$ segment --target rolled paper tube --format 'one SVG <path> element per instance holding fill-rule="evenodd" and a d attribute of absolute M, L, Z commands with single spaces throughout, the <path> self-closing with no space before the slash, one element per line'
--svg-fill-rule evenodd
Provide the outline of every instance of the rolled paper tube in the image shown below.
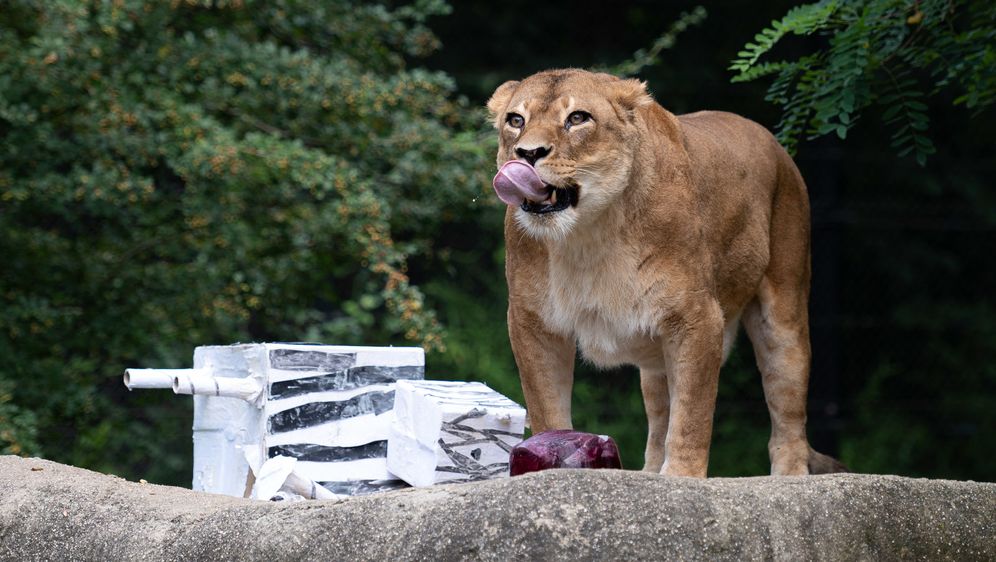
<path fill-rule="evenodd" d="M 262 500 L 270 500 L 280 489 L 309 499 L 334 499 L 340 497 L 309 478 L 300 474 L 295 468 L 297 462 L 295 458 L 278 455 L 265 461 L 260 467 L 251 467 L 256 476 L 252 497 Z M 247 460 L 259 462 L 259 458 L 249 458 L 256 455 L 247 455 Z"/>
<path fill-rule="evenodd" d="M 201 369 L 126 369 L 123 378 L 124 385 L 130 390 L 137 389 L 172 389 L 174 380 L 178 376 L 190 374 L 200 374 L 207 375 L 211 372 Z"/>
<path fill-rule="evenodd" d="M 309 499 L 316 499 L 320 500 L 327 499 L 334 499 L 342 497 L 330 491 L 311 479 L 301 475 L 297 470 L 290 472 L 281 489 L 295 493 Z"/>
<path fill-rule="evenodd" d="M 255 481 L 252 492 L 252 498 L 262 500 L 270 500 L 285 484 L 287 479 L 293 471 L 297 460 L 291 457 L 277 456 L 266 460 L 261 466 L 250 466 L 255 474 Z M 260 458 L 253 459 L 258 462 Z"/>
<path fill-rule="evenodd" d="M 526 473 L 555 468 L 622 468 L 617 446 L 611 437 L 569 430 L 550 430 L 533 436 L 512 448 L 510 456 L 510 475 L 514 476 Z"/>
<path fill-rule="evenodd" d="M 518 160 L 510 160 L 500 168 L 493 180 L 493 186 L 499 198 L 508 205 L 515 206 L 522 204 L 524 200 L 543 201 L 549 197 L 549 189 L 532 166 L 525 162 Z"/>
<path fill-rule="evenodd" d="M 255 400 L 262 391 L 261 387 L 254 381 L 248 378 L 216 377 L 199 372 L 193 374 L 185 373 L 175 376 L 172 383 L 173 391 L 177 394 L 201 395 L 238 398 L 247 401 Z"/>

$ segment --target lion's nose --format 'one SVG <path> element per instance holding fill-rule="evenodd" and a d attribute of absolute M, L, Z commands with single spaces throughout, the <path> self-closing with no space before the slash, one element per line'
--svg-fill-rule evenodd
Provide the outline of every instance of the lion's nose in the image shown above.
<path fill-rule="evenodd" d="M 529 149 L 518 147 L 515 150 L 516 154 L 521 158 L 526 160 L 531 165 L 535 165 L 536 161 L 546 156 L 550 153 L 551 147 L 541 146 Z"/>

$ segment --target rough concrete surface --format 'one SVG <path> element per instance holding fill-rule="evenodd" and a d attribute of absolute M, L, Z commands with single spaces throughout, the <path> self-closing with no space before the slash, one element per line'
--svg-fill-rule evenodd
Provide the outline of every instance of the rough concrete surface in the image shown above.
<path fill-rule="evenodd" d="M 0 456 L 0 560 L 457 560 L 462 559 L 503 560 L 996 560 L 996 484 L 851 474 L 805 477 L 772 477 L 696 480 L 617 470 L 554 470 L 508 479 L 398 491 L 369 497 L 285 504 L 238 499 L 125 480 L 43 460 Z"/>

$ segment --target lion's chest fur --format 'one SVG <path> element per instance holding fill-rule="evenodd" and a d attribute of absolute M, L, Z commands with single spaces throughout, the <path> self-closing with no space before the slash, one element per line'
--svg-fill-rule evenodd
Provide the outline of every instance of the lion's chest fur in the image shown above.
<path fill-rule="evenodd" d="M 601 245 L 576 244 L 569 248 L 558 248 L 551 252 L 548 264 L 548 283 L 544 318 L 550 329 L 576 339 L 584 357 L 597 365 L 605 367 L 637 362 L 636 350 L 646 347 L 647 341 L 658 336 L 658 320 L 660 315 L 651 304 L 642 298 L 646 289 L 638 274 L 639 256 L 632 248 Z"/>

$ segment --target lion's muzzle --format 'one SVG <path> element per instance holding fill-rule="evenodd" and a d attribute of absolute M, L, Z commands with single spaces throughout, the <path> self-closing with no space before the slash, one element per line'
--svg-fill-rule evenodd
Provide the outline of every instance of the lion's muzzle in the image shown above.
<path fill-rule="evenodd" d="M 519 206 L 525 211 L 537 214 L 542 214 L 560 211 L 577 204 L 578 196 L 577 188 L 573 186 L 559 187 L 548 184 L 541 179 L 533 166 L 520 160 L 510 160 L 500 168 L 493 181 L 493 186 L 499 198 L 509 206 Z"/>

